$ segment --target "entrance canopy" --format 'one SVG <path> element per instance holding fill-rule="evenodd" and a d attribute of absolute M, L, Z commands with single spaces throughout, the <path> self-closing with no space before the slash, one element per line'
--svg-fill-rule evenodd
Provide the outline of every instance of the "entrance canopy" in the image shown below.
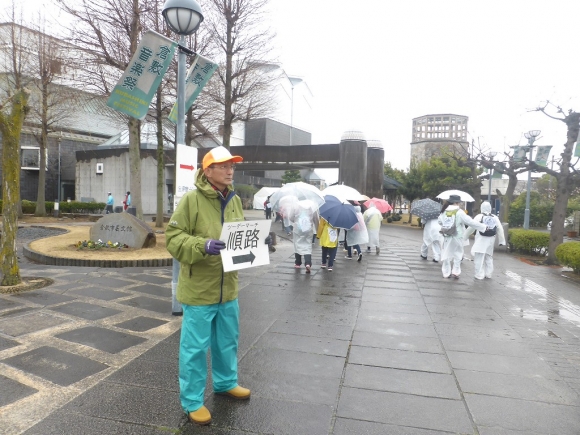
<path fill-rule="evenodd" d="M 253 208 L 255 209 L 264 210 L 264 202 L 266 201 L 267 197 L 271 195 L 280 189 L 276 187 L 262 187 L 254 196 L 253 204 Z"/>

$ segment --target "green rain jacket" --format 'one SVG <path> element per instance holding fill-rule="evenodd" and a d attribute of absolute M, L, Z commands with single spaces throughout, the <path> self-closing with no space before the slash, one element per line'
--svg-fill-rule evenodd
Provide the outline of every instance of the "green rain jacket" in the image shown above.
<path fill-rule="evenodd" d="M 177 301 L 187 305 L 210 305 L 235 300 L 238 296 L 238 271 L 224 272 L 220 255 L 211 256 L 205 253 L 205 242 L 209 239 L 220 239 L 223 222 L 236 222 L 244 220 L 241 199 L 234 192 L 232 187 L 228 185 L 228 194 L 226 198 L 213 188 L 200 168 L 197 173 L 195 185 L 197 189 L 189 192 L 181 199 L 166 229 L 166 246 L 170 254 L 181 263 L 177 287 Z"/>

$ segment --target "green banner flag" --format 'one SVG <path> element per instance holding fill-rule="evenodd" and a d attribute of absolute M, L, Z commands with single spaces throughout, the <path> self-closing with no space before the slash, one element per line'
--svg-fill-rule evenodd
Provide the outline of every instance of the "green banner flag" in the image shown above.
<path fill-rule="evenodd" d="M 106 104 L 118 111 L 140 120 L 144 119 L 148 111 L 149 106 L 173 57 L 177 43 L 153 31 L 147 31 L 143 36 L 124 73 L 113 90 Z"/>
<path fill-rule="evenodd" d="M 526 146 L 515 146 L 511 148 L 515 149 L 512 157 L 512 161 L 516 162 L 520 162 L 524 160 L 528 147 Z"/>
<path fill-rule="evenodd" d="M 503 175 L 503 173 L 499 171 L 505 170 L 505 163 L 501 162 L 495 164 L 495 168 L 493 172 L 492 178 L 495 179 L 501 179 Z"/>
<path fill-rule="evenodd" d="M 535 163 L 541 166 L 547 166 L 547 163 L 550 152 L 552 146 L 538 146 L 536 155 L 535 159 Z"/>
<path fill-rule="evenodd" d="M 574 156 L 576 157 L 580 157 L 580 132 L 576 142 Z"/>
<path fill-rule="evenodd" d="M 185 113 L 189 110 L 200 93 L 218 67 L 218 65 L 210 60 L 200 55 L 196 55 L 196 59 L 190 67 L 186 77 L 185 104 Z M 177 101 L 173 107 L 168 118 L 172 123 L 177 124 Z"/>

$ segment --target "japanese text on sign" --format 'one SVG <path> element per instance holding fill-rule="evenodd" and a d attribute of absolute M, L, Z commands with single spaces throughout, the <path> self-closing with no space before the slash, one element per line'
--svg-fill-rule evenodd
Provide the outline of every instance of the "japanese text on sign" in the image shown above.
<path fill-rule="evenodd" d="M 240 223 L 238 224 L 226 224 L 229 228 L 230 232 L 226 244 L 226 249 L 236 251 L 251 248 L 255 248 L 258 246 L 259 234 L 259 230 L 257 230 L 257 224 L 244 224 Z M 246 228 L 249 226 L 253 226 L 255 228 Z"/>

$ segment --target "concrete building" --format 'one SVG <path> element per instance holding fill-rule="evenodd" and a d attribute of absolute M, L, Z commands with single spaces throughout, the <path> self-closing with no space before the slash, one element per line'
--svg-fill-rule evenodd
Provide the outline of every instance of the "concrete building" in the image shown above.
<path fill-rule="evenodd" d="M 467 156 L 469 143 L 467 142 L 468 116 L 449 114 L 430 114 L 413 119 L 411 149 L 411 162 L 427 161 L 434 157 L 443 155 L 445 153 L 452 153 Z"/>
<path fill-rule="evenodd" d="M 75 152 L 94 149 L 121 129 L 124 122 L 118 113 L 106 106 L 106 99 L 90 92 L 87 84 L 81 84 L 83 71 L 80 65 L 85 53 L 73 45 L 64 41 L 14 23 L 0 23 L 0 101 L 13 89 L 14 78 L 12 58 L 15 52 L 18 57 L 18 67 L 21 71 L 22 84 L 31 91 L 28 103 L 30 109 L 25 119 L 20 138 L 21 150 L 20 195 L 23 200 L 37 201 L 40 161 L 42 88 L 39 78 L 39 59 L 49 62 L 53 77 L 52 82 L 48 85 L 47 98 L 50 109 L 48 115 L 49 131 L 46 152 L 46 164 L 45 197 L 47 201 L 75 199 Z M 0 134 L 0 151 L 2 147 L 2 139 Z M 2 175 L 0 166 L 0 179 Z"/>

